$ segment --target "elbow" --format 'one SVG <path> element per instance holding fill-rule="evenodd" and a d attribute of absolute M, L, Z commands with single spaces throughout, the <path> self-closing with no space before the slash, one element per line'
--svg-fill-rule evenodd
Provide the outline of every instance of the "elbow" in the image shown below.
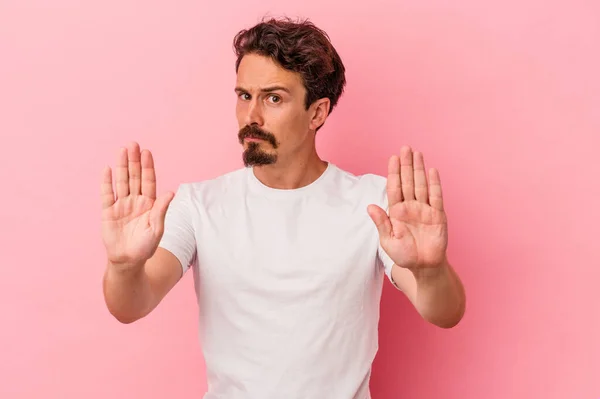
<path fill-rule="evenodd" d="M 110 305 L 110 302 L 107 301 L 106 304 L 109 314 L 121 324 L 130 324 L 135 322 L 143 317 L 143 315 L 135 314 L 131 313 Z"/>
<path fill-rule="evenodd" d="M 113 316 L 116 320 L 122 324 L 131 324 L 138 320 L 140 318 L 136 317 L 131 317 L 119 315 L 114 315 L 113 313 Z"/>
<path fill-rule="evenodd" d="M 450 329 L 456 327 L 460 323 L 463 318 L 465 313 L 465 308 L 463 304 L 458 311 L 449 317 L 442 318 L 433 320 L 427 320 L 431 323 L 442 329 Z"/>
<path fill-rule="evenodd" d="M 455 327 L 459 324 L 462 319 L 462 315 L 458 317 L 448 318 L 443 319 L 439 319 L 425 318 L 425 320 L 434 325 L 442 329 L 451 329 Z"/>
<path fill-rule="evenodd" d="M 419 313 L 424 320 L 440 328 L 445 329 L 450 329 L 456 327 L 460 323 L 464 316 L 466 307 L 463 299 L 459 306 L 453 310 L 446 308 L 445 311 L 439 310 L 435 311 L 422 309 Z"/>
<path fill-rule="evenodd" d="M 444 329 L 450 329 L 456 327 L 460 322 L 462 318 L 457 318 L 455 319 L 449 320 L 445 320 L 440 322 L 434 323 L 437 327 Z"/>

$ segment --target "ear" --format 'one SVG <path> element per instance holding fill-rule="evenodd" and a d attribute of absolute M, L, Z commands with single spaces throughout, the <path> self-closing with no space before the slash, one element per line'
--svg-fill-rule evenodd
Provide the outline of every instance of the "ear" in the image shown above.
<path fill-rule="evenodd" d="M 323 98 L 315 101 L 311 106 L 312 110 L 312 117 L 309 126 L 311 130 L 316 130 L 323 125 L 326 119 L 329 114 L 330 106 L 330 100 L 327 98 Z"/>

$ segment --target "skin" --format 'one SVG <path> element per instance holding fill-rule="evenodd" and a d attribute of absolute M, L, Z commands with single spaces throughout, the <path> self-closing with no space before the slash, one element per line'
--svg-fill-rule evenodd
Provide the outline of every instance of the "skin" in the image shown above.
<path fill-rule="evenodd" d="M 442 189 L 439 173 L 436 169 L 429 169 L 428 179 L 422 152 L 414 152 L 410 147 L 404 146 L 400 152 L 400 156 L 393 156 L 389 159 L 387 184 L 388 212 L 376 205 L 369 205 L 367 210 L 378 230 L 381 246 L 394 262 L 392 269 L 392 279 L 397 287 L 406 295 L 423 319 L 439 327 L 448 328 L 456 326 L 464 316 L 466 299 L 464 287 L 459 277 L 449 262 L 447 255 L 448 237 L 448 226 L 443 204 Z"/>
<path fill-rule="evenodd" d="M 260 149 L 268 154 L 276 154 L 277 160 L 276 164 L 254 166 L 254 172 L 258 179 L 267 186 L 280 189 L 293 189 L 308 185 L 324 172 L 328 164 L 320 159 L 315 148 L 315 130 L 324 123 L 329 111 L 330 103 L 329 99 L 319 99 L 306 110 L 304 103 L 306 91 L 299 75 L 283 69 L 269 58 L 249 53 L 242 59 L 238 71 L 235 90 L 238 97 L 236 105 L 236 116 L 240 130 L 247 125 L 255 125 L 274 136 L 279 144 L 276 149 L 266 141 L 259 142 Z M 243 141 L 244 150 L 248 150 L 249 142 Z"/>
<path fill-rule="evenodd" d="M 164 249 L 157 247 L 163 232 L 166 209 L 174 195 L 171 191 L 156 197 L 156 176 L 152 154 L 147 150 L 141 151 L 137 142 L 119 151 L 115 172 L 116 180 L 113 184 L 111 167 L 104 170 L 101 188 L 102 202 L 102 236 L 107 252 L 107 265 L 103 282 L 105 301 L 110 312 L 121 322 L 130 323 L 150 313 L 181 278 L 182 268 L 176 257 Z M 365 209 L 377 227 L 382 247 L 394 262 L 392 277 L 397 288 L 404 293 L 424 319 L 442 328 L 453 327 L 462 319 L 465 307 L 464 287 L 447 258 L 448 231 L 439 174 L 435 168 L 425 172 L 423 155 L 405 146 L 400 153 L 389 158 L 387 188 L 389 213 L 374 204 Z M 265 185 L 279 189 L 292 189 L 302 187 L 316 180 L 326 169 L 327 163 L 320 158 L 315 147 L 315 131 L 326 121 L 331 103 L 327 98 L 317 100 L 306 109 L 305 102 L 306 91 L 300 75 L 283 69 L 268 57 L 250 54 L 241 59 L 234 90 L 237 96 L 236 113 L 241 144 L 257 178 Z M 249 138 L 248 127 L 265 140 Z"/>

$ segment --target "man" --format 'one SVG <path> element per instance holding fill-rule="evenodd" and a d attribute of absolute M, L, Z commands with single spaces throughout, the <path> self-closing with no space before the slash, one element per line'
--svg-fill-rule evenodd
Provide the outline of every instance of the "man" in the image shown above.
<path fill-rule="evenodd" d="M 208 390 L 204 398 L 369 399 L 369 377 L 378 346 L 379 303 L 384 275 L 404 293 L 424 319 L 445 329 L 456 325 L 464 314 L 465 298 L 462 284 L 446 258 L 447 226 L 438 171 L 430 169 L 427 180 L 422 154 L 406 147 L 390 158 L 388 179 L 371 174 L 356 176 L 317 156 L 314 137 L 336 104 L 345 87 L 344 65 L 325 33 L 309 22 L 269 20 L 239 33 L 234 41 L 237 56 L 236 111 L 245 167 L 207 181 L 181 185 L 176 192 L 156 197 L 156 182 L 152 154 L 134 143 L 119 153 L 114 191 L 110 167 L 105 172 L 102 187 L 103 209 L 103 237 L 108 259 L 104 281 L 104 294 L 108 309 L 120 322 L 129 323 L 148 315 L 186 272 L 192 268 L 200 309 L 200 335 L 206 363 Z"/>

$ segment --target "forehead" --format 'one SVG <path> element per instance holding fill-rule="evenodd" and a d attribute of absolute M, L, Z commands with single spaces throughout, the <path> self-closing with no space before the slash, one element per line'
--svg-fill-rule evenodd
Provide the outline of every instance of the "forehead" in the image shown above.
<path fill-rule="evenodd" d="M 284 69 L 275 62 L 271 58 L 255 54 L 248 54 L 243 57 L 240 63 L 237 74 L 236 85 L 250 91 L 259 90 L 265 87 L 274 86 L 283 86 L 287 88 L 292 92 L 304 90 L 303 83 L 300 74 Z"/>

